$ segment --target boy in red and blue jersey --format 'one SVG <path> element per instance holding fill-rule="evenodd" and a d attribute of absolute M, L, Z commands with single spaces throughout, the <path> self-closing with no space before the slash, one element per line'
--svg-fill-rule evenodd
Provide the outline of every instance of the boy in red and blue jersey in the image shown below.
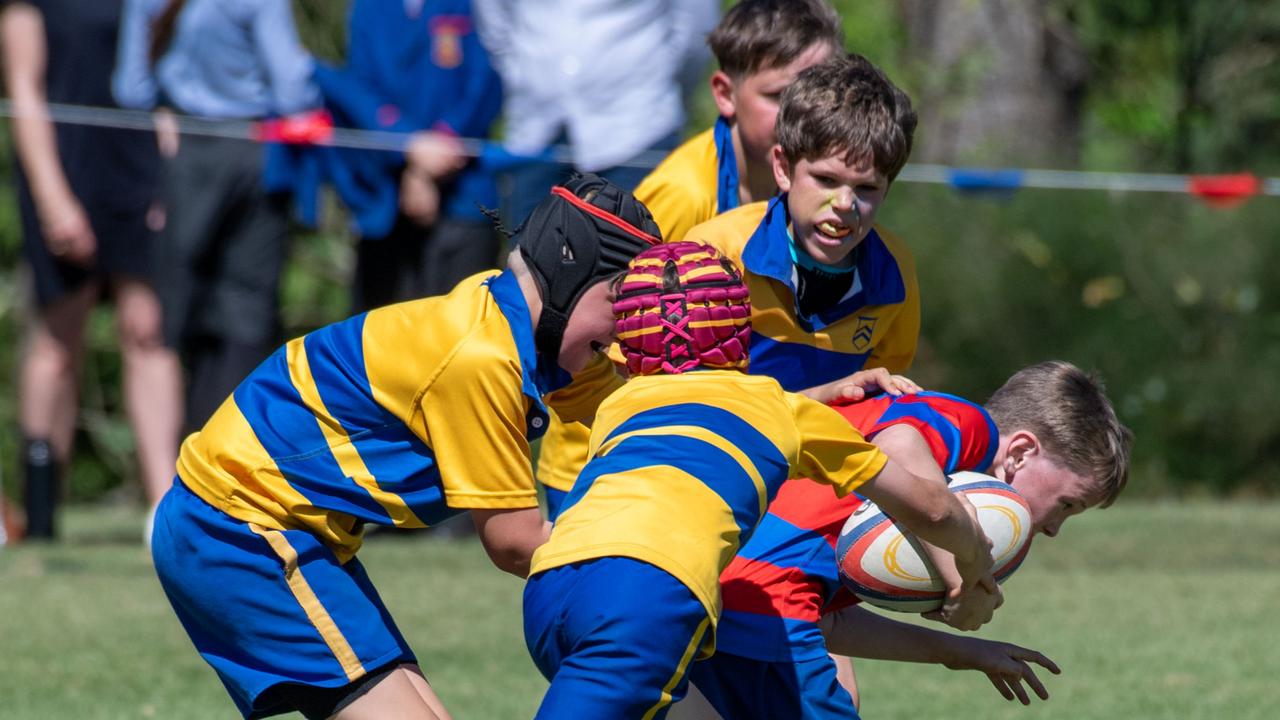
<path fill-rule="evenodd" d="M 788 482 L 779 492 L 751 542 L 746 543 L 721 577 L 725 603 L 721 619 L 727 641 L 720 644 L 721 651 L 752 657 L 771 655 L 770 659 L 805 658 L 826 655 L 825 643 L 816 624 L 825 607 L 839 589 L 834 544 L 843 524 L 864 500 L 855 493 L 839 499 L 812 483 Z M 894 397 L 882 395 L 860 402 L 834 408 L 872 442 L 879 432 L 892 425 L 908 425 L 921 434 L 943 473 L 989 468 L 998 444 L 998 430 L 988 414 L 979 406 L 957 397 L 936 392 L 924 392 Z M 779 637 L 777 618 L 784 618 L 787 638 Z"/>
<path fill-rule="evenodd" d="M 856 655 L 871 652 L 880 659 L 919 659 L 921 647 L 938 651 L 939 662 L 987 671 L 1005 695 L 1028 701 L 1019 683 L 1024 680 L 1046 697 L 1027 660 L 1057 669 L 1039 653 L 1014 646 L 962 638 L 881 618 L 852 605 L 858 601 L 840 585 L 835 549 L 841 527 L 863 501 L 857 494 L 838 498 L 825 487 L 794 480 L 784 484 L 756 531 L 721 575 L 723 603 L 716 656 L 692 669 L 691 680 L 725 720 L 780 717 L 817 719 L 853 717 L 856 702 L 835 680 L 835 665 L 827 652 Z M 854 427 L 903 466 L 918 474 L 929 464 L 948 474 L 965 470 L 986 472 L 1010 483 L 1031 505 L 1034 532 L 1054 536 L 1069 515 L 1113 502 L 1127 478 L 1129 438 L 1095 379 L 1067 363 L 1053 362 L 1029 367 L 1014 375 L 984 407 L 955 396 L 932 392 L 894 397 L 882 396 L 834 408 Z M 875 647 L 859 631 L 874 622 Z"/>

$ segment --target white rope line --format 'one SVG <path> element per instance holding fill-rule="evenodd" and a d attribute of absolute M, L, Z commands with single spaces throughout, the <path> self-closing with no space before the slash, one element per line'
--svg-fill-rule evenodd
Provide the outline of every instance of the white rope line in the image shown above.
<path fill-rule="evenodd" d="M 896 181 L 948 185 L 959 189 L 986 192 L 1013 191 L 1026 188 L 1134 192 L 1155 192 L 1188 194 L 1193 179 L 1218 177 L 1206 175 L 1002 168 L 979 168 L 910 163 L 904 167 Z M 119 129 L 154 130 L 156 125 L 153 112 L 114 108 L 48 103 L 48 112 L 41 115 L 53 122 Z M 342 148 L 403 152 L 411 135 L 406 133 L 333 127 L 317 145 Z M 241 120 L 218 120 L 175 114 L 180 134 L 261 142 L 261 122 Z M 618 166 L 651 169 L 668 154 L 662 151 L 646 151 Z M 481 156 L 487 147 L 497 146 L 494 141 L 475 138 L 459 138 L 462 152 L 471 157 Z M 555 145 L 546 154 L 528 159 L 571 163 L 573 149 L 567 145 Z M 1258 195 L 1280 196 L 1280 177 L 1258 178 Z M 22 114 L 9 99 L 0 99 L 0 116 L 12 118 Z"/>

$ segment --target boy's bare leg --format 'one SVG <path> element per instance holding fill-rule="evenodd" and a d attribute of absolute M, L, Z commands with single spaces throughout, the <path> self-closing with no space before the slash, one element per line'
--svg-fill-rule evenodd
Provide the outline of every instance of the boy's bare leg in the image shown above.
<path fill-rule="evenodd" d="M 97 299 L 98 285 L 87 283 L 41 311 L 34 312 L 27 335 L 25 352 L 20 364 L 19 396 L 21 429 L 27 437 L 45 440 L 50 443 L 58 462 L 66 462 L 69 458 L 75 426 L 79 370 L 83 352 L 83 338 L 85 323 Z"/>
<path fill-rule="evenodd" d="M 334 715 L 332 720 L 375 720 L 392 717 L 408 720 L 453 720 L 417 666 L 406 664 L 399 667 L 374 685 L 369 691 Z"/>
<path fill-rule="evenodd" d="M 690 683 L 686 696 L 680 702 L 673 704 L 667 715 L 667 720 L 723 720 L 719 714 L 705 697 L 694 685 Z"/>
<path fill-rule="evenodd" d="M 852 664 L 852 660 L 848 657 L 832 654 L 830 656 L 835 664 L 837 681 L 843 687 L 848 691 L 853 701 L 855 708 L 860 706 L 859 697 L 854 669 Z"/>

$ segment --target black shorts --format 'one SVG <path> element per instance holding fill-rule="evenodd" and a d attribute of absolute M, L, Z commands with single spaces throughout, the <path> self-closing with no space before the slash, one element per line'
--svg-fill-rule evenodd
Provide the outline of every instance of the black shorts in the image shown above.
<path fill-rule="evenodd" d="M 85 208 L 98 243 L 96 257 L 89 266 L 68 262 L 53 255 L 48 248 L 32 199 L 20 183 L 18 196 L 23 236 L 22 256 L 31 268 L 37 304 L 43 309 L 92 281 L 104 281 L 124 277 L 151 283 L 156 234 L 146 226 L 146 207 L 134 209 L 106 208 Z"/>

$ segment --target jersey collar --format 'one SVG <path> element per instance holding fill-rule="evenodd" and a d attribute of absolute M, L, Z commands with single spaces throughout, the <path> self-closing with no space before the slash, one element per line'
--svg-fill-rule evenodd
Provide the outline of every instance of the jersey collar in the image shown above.
<path fill-rule="evenodd" d="M 543 362 L 535 348 L 531 313 L 515 276 L 509 269 L 485 280 L 493 298 L 506 320 L 516 346 L 522 373 L 522 393 L 531 400 L 529 437 L 535 437 L 542 434 L 547 424 L 547 412 L 542 397 L 569 384 L 572 379 L 571 375 L 558 366 Z"/>
<path fill-rule="evenodd" d="M 864 239 L 856 269 L 862 289 L 843 300 L 834 307 L 811 318 L 798 318 L 807 329 L 820 328 L 846 316 L 852 311 L 864 306 L 902 303 L 906 296 L 905 284 L 896 259 L 876 231 L 872 229 Z M 783 193 L 770 200 L 763 219 L 745 245 L 742 256 L 745 268 L 752 273 L 768 277 L 786 286 L 795 296 L 794 267 L 790 252 L 789 215 L 786 204 L 787 194 Z"/>
<path fill-rule="evenodd" d="M 738 168 L 732 138 L 732 130 L 727 120 L 723 117 L 718 117 L 713 131 L 717 157 L 717 215 L 738 207 L 740 203 Z"/>

